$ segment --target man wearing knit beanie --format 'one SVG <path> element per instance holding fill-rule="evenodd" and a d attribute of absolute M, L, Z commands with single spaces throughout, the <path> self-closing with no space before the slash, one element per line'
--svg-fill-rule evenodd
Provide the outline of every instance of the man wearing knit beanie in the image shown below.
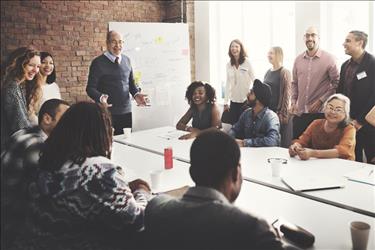
<path fill-rule="evenodd" d="M 239 146 L 246 147 L 264 147 L 279 146 L 280 142 L 280 123 L 277 114 L 268 108 L 272 95 L 270 86 L 261 82 L 260 80 L 256 79 L 253 86 L 248 95 L 248 103 L 250 107 L 241 114 L 239 121 L 235 124 L 233 126 L 229 132 L 229 135 L 236 139 Z"/>

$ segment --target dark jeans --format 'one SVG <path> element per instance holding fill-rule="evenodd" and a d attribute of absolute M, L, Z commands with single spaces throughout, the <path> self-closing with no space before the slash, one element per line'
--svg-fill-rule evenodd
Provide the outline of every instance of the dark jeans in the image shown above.
<path fill-rule="evenodd" d="M 356 161 L 361 162 L 363 161 L 363 155 L 362 153 L 364 149 L 368 164 L 372 162 L 371 161 L 375 156 L 375 127 L 373 127 L 369 124 L 365 124 L 361 129 L 357 131 L 356 136 L 356 146 L 355 151 L 356 157 Z"/>
<path fill-rule="evenodd" d="M 293 139 L 298 139 L 301 134 L 303 133 L 313 120 L 318 119 L 322 119 L 324 118 L 324 114 L 322 113 L 304 113 L 300 116 L 295 115 L 293 119 Z"/>
<path fill-rule="evenodd" d="M 232 102 L 231 100 L 230 105 L 230 111 L 231 123 L 232 125 L 236 123 L 239 119 L 240 116 L 244 110 L 243 111 L 243 106 L 245 103 L 246 102 L 240 103 Z"/>
<path fill-rule="evenodd" d="M 288 122 L 287 124 L 281 124 L 280 122 L 280 131 L 281 141 L 280 146 L 288 149 L 291 144 L 293 134 L 292 123 L 292 117 L 289 117 Z"/>
<path fill-rule="evenodd" d="M 132 128 L 132 114 L 131 112 L 129 113 L 116 115 L 112 115 L 112 125 L 114 129 L 114 135 L 118 135 L 123 134 L 123 128 Z"/>

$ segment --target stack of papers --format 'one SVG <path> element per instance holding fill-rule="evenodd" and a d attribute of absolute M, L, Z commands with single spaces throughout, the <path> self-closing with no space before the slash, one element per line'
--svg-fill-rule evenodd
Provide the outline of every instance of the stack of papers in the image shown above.
<path fill-rule="evenodd" d="M 361 169 L 350 172 L 344 175 L 346 177 L 350 180 L 359 182 L 367 184 L 374 185 L 375 187 L 375 176 L 374 169 L 366 168 L 362 169 Z"/>
<path fill-rule="evenodd" d="M 343 181 L 342 179 L 332 178 L 324 176 L 288 176 L 281 178 L 285 185 L 286 185 L 292 190 L 297 192 L 310 191 L 329 189 L 343 188 L 345 186 Z"/>

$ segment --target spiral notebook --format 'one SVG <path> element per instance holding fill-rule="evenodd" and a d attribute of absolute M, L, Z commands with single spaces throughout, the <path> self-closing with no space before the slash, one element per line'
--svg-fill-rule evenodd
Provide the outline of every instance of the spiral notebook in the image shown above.
<path fill-rule="evenodd" d="M 297 176 L 285 176 L 287 177 L 282 177 L 282 182 L 292 190 L 298 192 L 312 191 L 319 190 L 333 189 L 342 188 L 346 185 L 344 185 L 344 180 L 341 178 L 334 178 L 323 176 L 309 176 L 305 177 Z"/>

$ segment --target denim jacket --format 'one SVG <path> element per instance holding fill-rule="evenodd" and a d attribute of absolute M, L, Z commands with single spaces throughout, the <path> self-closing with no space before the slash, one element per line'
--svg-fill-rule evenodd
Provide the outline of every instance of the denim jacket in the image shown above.
<path fill-rule="evenodd" d="M 240 117 L 238 122 L 235 124 L 233 126 L 228 134 L 234 138 L 244 139 L 244 145 L 247 147 L 264 147 L 279 146 L 280 142 L 280 124 L 279 119 L 276 113 L 275 113 L 266 106 L 263 110 L 256 115 L 255 119 L 253 119 L 253 112 L 252 108 L 245 110 Z"/>

